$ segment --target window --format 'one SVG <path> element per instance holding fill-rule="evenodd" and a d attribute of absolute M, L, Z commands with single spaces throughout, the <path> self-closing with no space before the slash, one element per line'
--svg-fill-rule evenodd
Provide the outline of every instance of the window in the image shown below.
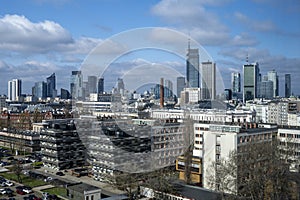
<path fill-rule="evenodd" d="M 91 195 L 91 200 L 94 200 L 94 195 Z"/>
<path fill-rule="evenodd" d="M 87 196 L 86 195 L 85 200 L 89 200 L 89 196 Z"/>

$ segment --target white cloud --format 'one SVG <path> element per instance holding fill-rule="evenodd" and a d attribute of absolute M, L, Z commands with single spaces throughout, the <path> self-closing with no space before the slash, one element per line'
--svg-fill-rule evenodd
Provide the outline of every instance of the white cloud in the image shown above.
<path fill-rule="evenodd" d="M 258 42 L 256 38 L 249 35 L 250 34 L 244 33 L 239 34 L 241 35 L 237 35 L 233 37 L 229 43 L 229 45 L 238 46 L 254 46 L 258 44 Z"/>
<path fill-rule="evenodd" d="M 211 5 L 216 6 L 223 3 L 228 1 L 211 1 L 207 0 L 199 1 L 185 1 L 167 0 L 163 0 L 152 8 L 152 13 L 160 17 L 167 22 L 173 25 L 179 26 L 177 30 L 183 31 L 187 34 L 189 34 L 196 39 L 199 39 L 199 42 L 204 45 L 217 45 L 222 44 L 229 39 L 229 29 L 225 25 L 221 23 L 219 17 L 212 12 L 207 11 L 205 5 Z"/>
<path fill-rule="evenodd" d="M 98 39 L 82 37 L 77 40 L 73 39 L 71 34 L 59 24 L 55 22 L 47 20 L 40 22 L 35 23 L 31 21 L 24 16 L 16 15 L 6 15 L 0 19 L 0 30 L 1 34 L 0 41 L 0 50 L 2 50 L 26 53 L 26 54 L 39 53 L 46 53 L 56 51 L 70 53 L 74 53 L 83 54 L 87 53 L 99 43 Z"/>
<path fill-rule="evenodd" d="M 276 25 L 272 22 L 267 20 L 254 20 L 249 18 L 245 15 L 239 12 L 235 12 L 235 14 L 234 15 L 237 20 L 246 27 L 255 31 L 262 32 L 276 31 L 277 29 Z"/>

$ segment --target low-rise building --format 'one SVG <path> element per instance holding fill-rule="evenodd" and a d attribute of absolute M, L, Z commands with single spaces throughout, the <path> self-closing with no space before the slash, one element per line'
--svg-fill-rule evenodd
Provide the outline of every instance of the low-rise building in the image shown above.
<path fill-rule="evenodd" d="M 84 183 L 75 183 L 77 184 L 67 185 L 66 190 L 67 188 L 67 195 L 69 199 L 74 200 L 100 200 L 101 198 L 101 189 L 95 186 Z"/>

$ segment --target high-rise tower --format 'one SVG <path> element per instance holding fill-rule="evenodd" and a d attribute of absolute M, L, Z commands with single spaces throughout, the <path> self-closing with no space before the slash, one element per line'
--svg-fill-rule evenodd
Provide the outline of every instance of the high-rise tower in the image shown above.
<path fill-rule="evenodd" d="M 277 72 L 274 70 L 270 71 L 268 73 L 268 80 L 273 82 L 273 97 L 279 96 L 279 84 Z"/>
<path fill-rule="evenodd" d="M 22 91 L 22 81 L 19 79 L 14 79 L 10 81 L 8 81 L 8 100 L 13 101 L 18 101 L 18 99 L 21 95 Z"/>
<path fill-rule="evenodd" d="M 241 80 L 240 73 L 238 72 L 232 72 L 231 77 L 232 92 L 237 93 L 241 92 Z"/>
<path fill-rule="evenodd" d="M 54 72 L 51 76 L 47 77 L 46 81 L 48 82 L 46 82 L 47 88 L 47 97 L 56 97 L 57 93 L 56 88 L 56 77 Z"/>
<path fill-rule="evenodd" d="M 181 91 L 183 91 L 185 87 L 185 77 L 177 77 L 177 97 L 180 97 Z"/>
<path fill-rule="evenodd" d="M 199 88 L 199 76 L 200 78 L 199 69 L 199 50 L 197 49 L 191 49 L 189 44 L 187 55 L 186 66 L 187 88 L 188 87 L 195 88 Z"/>
<path fill-rule="evenodd" d="M 243 67 L 243 83 L 244 81 L 243 88 L 243 100 L 244 104 L 247 100 L 253 100 L 253 99 L 258 97 L 258 87 L 260 74 L 259 73 L 259 67 L 258 63 L 253 63 L 251 64 L 245 64 Z"/>
<path fill-rule="evenodd" d="M 104 78 L 102 77 L 100 77 L 98 81 L 98 94 L 102 94 L 104 91 Z"/>
<path fill-rule="evenodd" d="M 285 74 L 285 97 L 287 98 L 291 96 L 291 74 Z"/>
<path fill-rule="evenodd" d="M 209 99 L 214 100 L 216 97 L 216 64 L 212 62 L 208 61 L 209 62 L 202 62 L 201 65 L 201 81 L 202 95 L 202 99 Z"/>
<path fill-rule="evenodd" d="M 71 95 L 73 99 L 82 99 L 83 97 L 83 77 L 81 71 L 72 71 L 70 87 Z"/>

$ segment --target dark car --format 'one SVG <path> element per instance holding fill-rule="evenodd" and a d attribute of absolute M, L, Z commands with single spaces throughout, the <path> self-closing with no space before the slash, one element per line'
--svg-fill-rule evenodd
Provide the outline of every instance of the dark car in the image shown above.
<path fill-rule="evenodd" d="M 25 195 L 26 193 L 23 191 L 24 187 L 25 186 L 17 186 L 16 188 L 16 192 L 21 195 Z"/>
<path fill-rule="evenodd" d="M 55 174 L 59 176 L 63 176 L 66 175 L 62 172 L 60 171 Z"/>

